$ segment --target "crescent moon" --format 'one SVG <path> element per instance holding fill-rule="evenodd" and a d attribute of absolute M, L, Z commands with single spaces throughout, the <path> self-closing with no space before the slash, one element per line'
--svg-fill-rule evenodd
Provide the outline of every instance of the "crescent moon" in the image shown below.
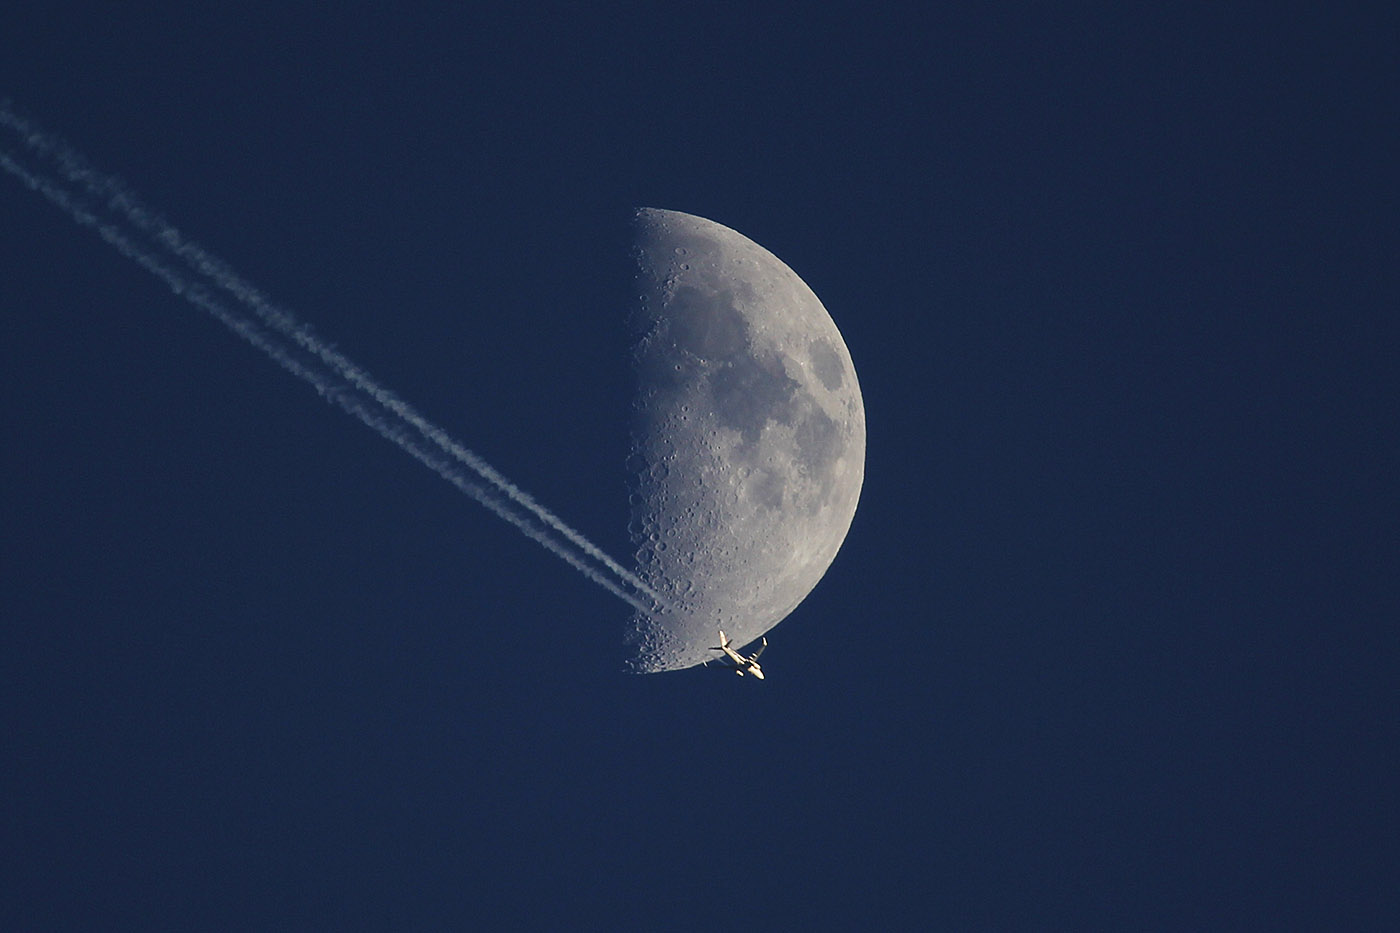
<path fill-rule="evenodd" d="M 834 322 L 812 290 L 776 256 L 736 231 L 701 217 L 668 210 L 644 209 L 637 212 L 634 251 L 639 269 L 633 352 L 637 380 L 632 433 L 630 526 L 638 575 L 665 598 L 664 609 L 635 615 L 627 638 L 630 666 L 641 673 L 680 669 L 711 659 L 719 628 L 739 646 L 757 639 L 784 619 L 821 579 L 847 535 L 863 484 L 866 431 L 863 402 L 850 354 Z"/>

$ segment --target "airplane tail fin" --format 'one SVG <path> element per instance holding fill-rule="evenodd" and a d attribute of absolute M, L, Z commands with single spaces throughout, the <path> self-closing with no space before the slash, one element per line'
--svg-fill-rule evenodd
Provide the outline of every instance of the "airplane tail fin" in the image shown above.
<path fill-rule="evenodd" d="M 719 630 L 720 642 L 720 646 L 711 648 L 710 650 L 724 651 L 729 645 L 730 643 L 723 630 Z"/>

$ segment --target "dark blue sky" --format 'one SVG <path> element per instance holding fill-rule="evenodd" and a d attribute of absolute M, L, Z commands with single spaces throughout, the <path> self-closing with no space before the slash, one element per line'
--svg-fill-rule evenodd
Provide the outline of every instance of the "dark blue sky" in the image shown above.
<path fill-rule="evenodd" d="M 914 15 L 652 6 L 587 14 L 530 4 L 484 15 L 425 4 L 147 9 L 56 3 L 8 13 L 0 45 L 0 96 L 83 152 L 606 550 L 626 553 L 628 211 L 642 204 L 698 213 L 773 250 L 815 289 L 845 335 L 864 389 L 870 434 L 864 494 L 847 542 L 821 585 L 771 636 L 764 684 L 702 670 L 640 678 L 617 672 L 625 606 L 335 409 L 8 176 L 0 180 L 3 426 L 0 695 L 4 775 L 0 920 L 7 929 L 524 928 L 1382 929 L 1397 917 L 1397 418 L 1396 17 L 1200 3 L 1158 10 L 960 6 Z"/>

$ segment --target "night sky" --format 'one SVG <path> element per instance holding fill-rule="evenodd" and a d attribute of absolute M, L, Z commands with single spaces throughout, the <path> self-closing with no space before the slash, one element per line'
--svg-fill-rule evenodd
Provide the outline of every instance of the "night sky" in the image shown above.
<path fill-rule="evenodd" d="M 56 2 L 6 12 L 0 36 L 0 98 L 77 149 L 610 554 L 627 555 L 629 213 L 641 205 L 688 211 L 730 226 L 776 253 L 819 294 L 848 343 L 864 392 L 869 434 L 864 492 L 847 540 L 821 584 L 769 637 L 764 683 L 706 669 L 639 677 L 620 670 L 627 607 L 333 406 L 8 175 L 0 176 L 0 476 L 0 927 L 7 929 L 1394 929 L 1400 910 L 1397 311 L 1400 307 L 1400 16 L 1283 5 L 952 5 L 909 16 L 857 7 L 758 13 L 749 4 L 556 6 L 236 4 L 88 5 Z M 0 149 L 44 167 L 5 130 Z"/>

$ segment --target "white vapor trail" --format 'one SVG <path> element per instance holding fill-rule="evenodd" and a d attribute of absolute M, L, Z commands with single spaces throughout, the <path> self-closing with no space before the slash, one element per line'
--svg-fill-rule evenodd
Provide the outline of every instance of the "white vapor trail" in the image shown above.
<path fill-rule="evenodd" d="M 655 592 L 487 464 L 319 338 L 287 312 L 274 305 L 254 287 L 141 203 L 115 179 L 95 172 L 67 145 L 35 128 L 0 102 L 0 124 L 12 130 L 32 153 L 54 159 L 63 177 L 103 200 L 118 216 L 119 222 L 105 222 L 80 202 L 72 192 L 28 169 L 0 149 L 0 166 L 67 214 L 75 223 L 92 229 L 120 253 L 163 281 L 176 293 L 217 320 L 334 403 L 608 591 L 643 612 L 652 612 L 664 603 Z M 232 295 L 255 315 L 256 322 L 212 298 L 203 282 L 171 267 L 136 242 L 120 221 L 149 236 L 200 275 Z M 296 358 L 269 330 L 290 339 L 335 373 Z M 608 570 L 615 580 L 589 564 L 551 533 L 551 529 Z M 655 602 L 650 606 L 619 584 L 626 584 Z M 472 480 L 459 464 L 490 485 L 491 490 Z M 534 521 L 503 500 L 502 496 L 534 516 Z M 423 441 L 431 442 L 441 453 L 431 450 Z"/>

